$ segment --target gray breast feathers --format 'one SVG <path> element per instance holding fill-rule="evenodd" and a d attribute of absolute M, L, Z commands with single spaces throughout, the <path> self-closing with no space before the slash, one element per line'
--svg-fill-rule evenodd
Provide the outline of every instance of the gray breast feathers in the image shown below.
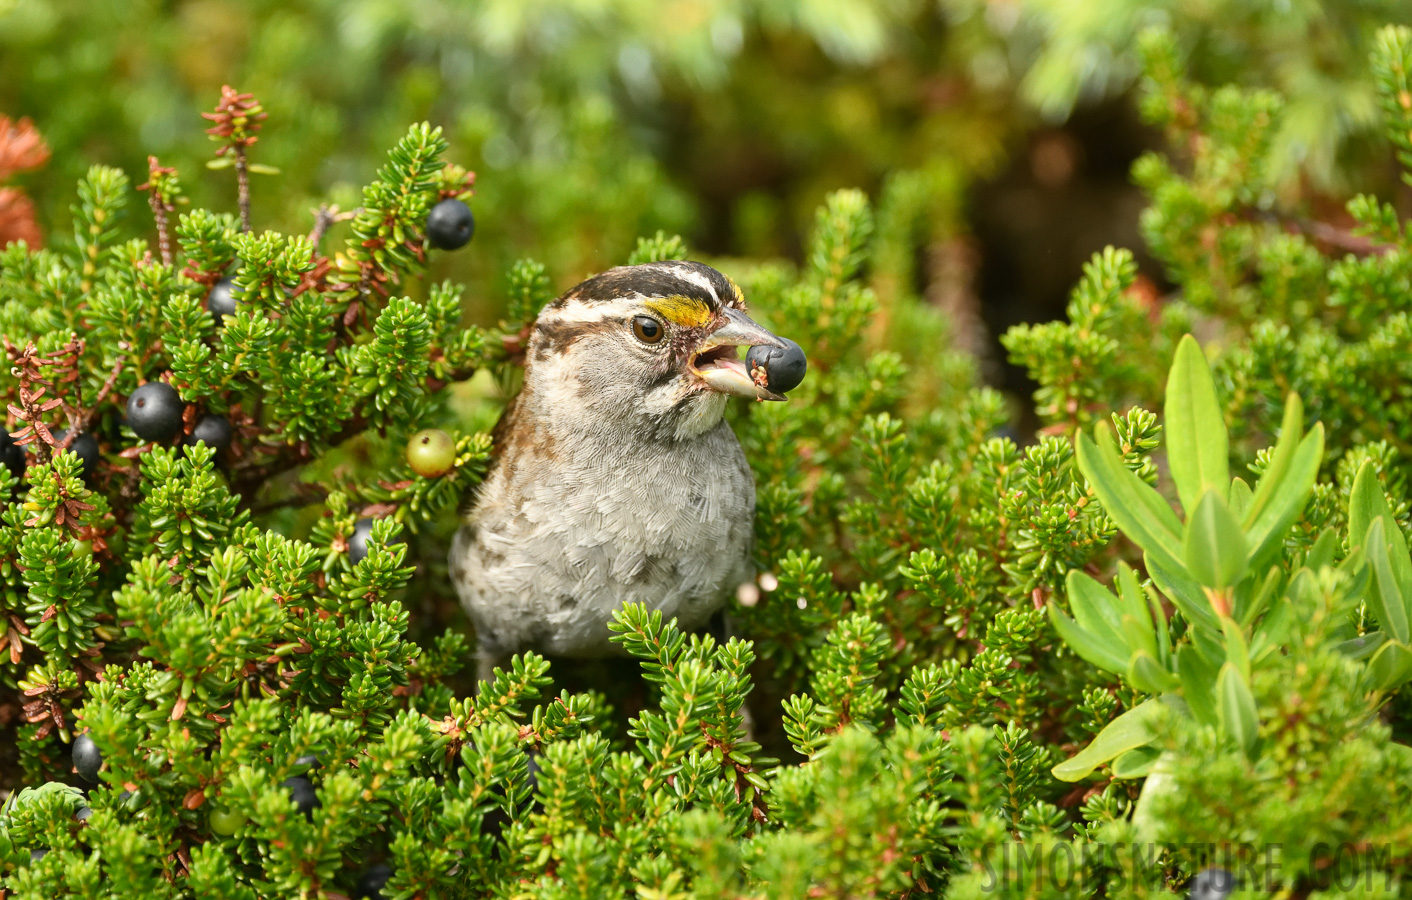
<path fill-rule="evenodd" d="M 623 602 L 641 602 L 690 628 L 700 627 L 750 571 L 754 484 L 741 448 L 726 422 L 721 423 L 696 440 L 637 448 L 555 445 L 553 458 L 526 466 L 523 453 L 514 467 L 498 466 L 482 486 L 452 549 L 451 564 L 457 591 L 475 623 L 484 653 L 499 655 L 529 649 L 569 656 L 597 656 L 612 652 L 607 624 Z"/>

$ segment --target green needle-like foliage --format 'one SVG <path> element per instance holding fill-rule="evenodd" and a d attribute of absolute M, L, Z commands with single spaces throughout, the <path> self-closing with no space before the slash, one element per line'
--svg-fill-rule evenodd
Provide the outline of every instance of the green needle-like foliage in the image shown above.
<path fill-rule="evenodd" d="M 624 659 L 581 667 L 522 653 L 477 688 L 460 675 L 473 647 L 450 600 L 444 561 L 455 508 L 492 464 L 496 388 L 513 389 L 532 321 L 562 274 L 521 259 L 501 279 L 509 317 L 490 330 L 461 325 L 461 288 L 429 283 L 425 215 L 437 201 L 470 195 L 472 175 L 444 161 L 440 131 L 417 125 L 391 151 L 330 257 L 325 228 L 293 237 L 200 208 L 175 214 L 182 186 L 154 161 L 149 186 L 157 242 L 136 237 L 125 175 L 96 167 L 80 186 L 72 244 L 0 251 L 0 328 L 10 363 L 0 377 L 23 466 L 0 467 L 0 844 L 0 884 L 8 897 L 349 898 L 384 865 L 384 898 L 701 898 L 1170 896 L 1212 863 L 1239 870 L 1243 890 L 1316 897 L 1351 879 L 1397 896 L 1412 835 L 1408 684 L 1412 679 L 1412 559 L 1409 555 L 1408 228 L 1394 205 L 1363 196 L 1348 204 L 1357 232 L 1309 235 L 1270 199 L 1275 94 L 1189 84 L 1169 35 L 1146 35 L 1147 116 L 1179 142 L 1180 157 L 1145 156 L 1134 172 L 1151 199 L 1143 234 L 1176 291 L 1164 298 L 1139 289 L 1132 254 L 1097 252 L 1071 297 L 1067 321 L 1012 329 L 1003 344 L 1036 379 L 1040 432 L 1028 441 L 1009 431 L 1007 403 L 951 345 L 950 322 L 910 292 L 909 234 L 927 186 L 900 177 L 875 206 L 858 190 L 832 193 L 820 209 L 801 264 L 726 262 L 758 317 L 808 350 L 809 375 L 784 404 L 741 404 L 729 413 L 757 477 L 755 577 L 730 602 L 726 635 L 690 634 L 643 604 L 618 609 L 610 632 Z M 1406 163 L 1411 32 L 1382 31 L 1373 61 L 1394 150 Z M 149 442 L 125 420 L 126 398 L 155 381 L 178 392 L 177 434 Z M 417 429 L 452 430 L 456 457 L 444 475 L 415 475 L 403 450 Z M 634 262 L 692 256 L 681 238 L 658 233 L 622 255 Z M 231 424 L 229 448 L 192 439 L 207 415 Z M 89 469 L 61 430 L 95 439 L 99 458 Z M 237 308 L 218 320 L 207 305 L 226 280 Z"/>

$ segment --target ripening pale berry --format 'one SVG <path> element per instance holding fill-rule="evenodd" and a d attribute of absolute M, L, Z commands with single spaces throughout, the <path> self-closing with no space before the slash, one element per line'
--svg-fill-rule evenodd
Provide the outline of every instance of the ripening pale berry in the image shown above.
<path fill-rule="evenodd" d="M 428 215 L 426 222 L 426 231 L 428 240 L 433 247 L 444 250 L 455 250 L 465 246 L 471 239 L 474 233 L 475 224 L 471 210 L 463 201 L 453 198 L 448 198 L 435 205 Z"/>
<path fill-rule="evenodd" d="M 224 317 L 236 312 L 237 304 L 232 281 L 228 279 L 222 279 L 213 286 L 207 299 L 207 309 L 212 315 L 217 325 L 223 324 Z"/>
<path fill-rule="evenodd" d="M 453 469 L 456 456 L 456 448 L 454 440 L 446 432 L 439 429 L 425 429 L 416 433 L 409 439 L 406 449 L 406 460 L 416 474 L 429 478 L 438 477 Z"/>
<path fill-rule="evenodd" d="M 195 425 L 189 440 L 193 444 L 201 442 L 213 447 L 218 453 L 224 452 L 230 446 L 233 435 L 232 424 L 224 417 L 213 414 L 205 414 Z"/>
<path fill-rule="evenodd" d="M 82 778 L 90 782 L 97 782 L 99 772 L 103 762 L 102 755 L 92 738 L 85 732 L 75 738 L 72 749 L 72 761 L 75 769 Z"/>
<path fill-rule="evenodd" d="M 781 348 L 762 345 L 751 346 L 746 356 L 747 368 L 753 373 L 758 366 L 766 372 L 766 388 L 773 392 L 783 394 L 797 387 L 802 381 L 807 370 L 807 358 L 799 345 L 790 339 L 781 337 L 785 347 Z"/>
<path fill-rule="evenodd" d="M 158 381 L 153 381 L 141 386 L 129 397 L 126 408 L 128 424 L 137 435 L 145 441 L 164 442 L 169 441 L 181 430 L 183 405 L 177 391 L 168 384 Z"/>
<path fill-rule="evenodd" d="M 209 824 L 212 832 L 224 836 L 233 836 L 247 820 L 246 816 L 228 809 L 214 809 L 209 816 Z"/>

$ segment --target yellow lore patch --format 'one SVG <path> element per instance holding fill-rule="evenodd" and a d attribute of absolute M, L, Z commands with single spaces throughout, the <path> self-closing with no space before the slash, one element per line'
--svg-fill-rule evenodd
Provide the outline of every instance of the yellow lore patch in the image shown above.
<path fill-rule="evenodd" d="M 680 295 L 645 301 L 645 306 L 675 324 L 685 327 L 704 327 L 712 321 L 713 315 L 708 305 L 703 301 Z"/>
<path fill-rule="evenodd" d="M 741 309 L 745 309 L 745 299 L 742 290 L 736 282 L 727 275 L 726 278 L 732 288 L 737 306 Z"/>

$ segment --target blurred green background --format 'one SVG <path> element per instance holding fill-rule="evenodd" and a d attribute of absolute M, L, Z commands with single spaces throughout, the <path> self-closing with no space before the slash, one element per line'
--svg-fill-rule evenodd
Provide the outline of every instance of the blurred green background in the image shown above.
<path fill-rule="evenodd" d="M 1364 188 L 1409 201 L 1377 136 L 1377 113 L 1364 62 L 1376 26 L 1412 18 L 1407 0 L 939 0 L 320 0 L 299 4 L 251 0 L 0 0 L 0 114 L 32 117 L 54 151 L 48 167 L 16 179 L 34 198 L 51 241 L 66 232 L 74 182 L 95 161 L 120 166 L 142 182 L 149 152 L 179 168 L 193 203 L 234 209 L 233 175 L 203 169 L 213 150 L 198 114 L 214 105 L 223 82 L 256 94 L 270 114 L 252 161 L 278 167 L 282 175 L 254 177 L 256 229 L 307 230 L 320 200 L 352 207 L 387 149 L 412 121 L 427 119 L 446 128 L 455 160 L 477 171 L 478 236 L 467 252 L 437 255 L 433 275 L 466 282 L 470 319 L 490 323 L 501 313 L 502 272 L 519 256 L 544 260 L 560 288 L 625 258 L 638 234 L 682 233 L 698 256 L 796 259 L 815 208 L 829 189 L 858 185 L 880 201 L 881 226 L 905 232 L 911 283 L 874 286 L 923 296 L 958 321 L 955 336 L 987 357 L 987 379 L 1023 393 L 1019 372 L 1003 367 L 994 337 L 1011 323 L 1056 318 L 1085 258 L 1107 242 L 1139 247 L 1136 220 L 1143 201 L 1127 177 L 1131 161 L 1162 138 L 1139 125 L 1132 100 L 1135 36 L 1149 24 L 1173 28 L 1199 81 L 1271 86 L 1291 98 L 1278 147 L 1279 187 L 1271 202 L 1309 216 L 1338 217 L 1331 198 Z M 1144 259 L 1144 272 L 1160 289 L 1162 273 Z"/>

